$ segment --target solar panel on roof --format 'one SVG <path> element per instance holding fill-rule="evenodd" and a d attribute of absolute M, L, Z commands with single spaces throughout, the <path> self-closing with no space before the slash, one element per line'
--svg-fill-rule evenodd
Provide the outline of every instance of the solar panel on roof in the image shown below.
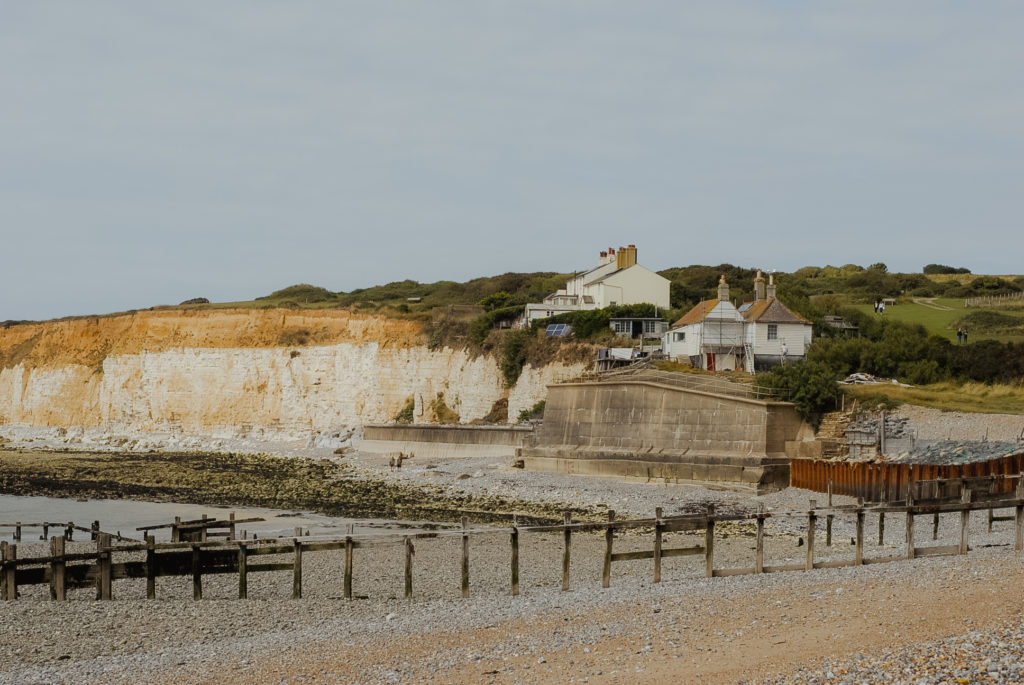
<path fill-rule="evenodd" d="M 571 332 L 571 328 L 570 324 L 561 323 L 557 324 L 549 324 L 546 328 L 546 335 L 552 337 L 563 337 L 569 335 Z"/>

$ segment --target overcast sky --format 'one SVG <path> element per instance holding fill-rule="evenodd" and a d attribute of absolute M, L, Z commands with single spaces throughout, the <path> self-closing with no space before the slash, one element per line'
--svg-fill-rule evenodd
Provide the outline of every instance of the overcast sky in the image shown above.
<path fill-rule="evenodd" d="M 218 301 L 248 299 L 302 281 L 341 291 L 409 278 L 425 282 L 519 271 L 569 271 L 594 265 L 599 249 L 635 242 L 641 263 L 651 268 L 726 262 L 785 271 L 809 265 L 886 262 L 891 270 L 916 271 L 931 261 L 967 267 L 978 273 L 1022 273 L 1021 207 L 1024 183 L 1024 5 L 1012 2 L 599 2 L 439 0 L 400 2 L 26 2 L 0 1 L 0 319 L 32 319 L 139 308 L 202 296 Z"/>

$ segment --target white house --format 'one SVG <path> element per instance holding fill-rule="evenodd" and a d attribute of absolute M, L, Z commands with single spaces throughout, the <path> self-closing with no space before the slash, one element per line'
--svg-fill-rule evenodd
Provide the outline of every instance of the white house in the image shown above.
<path fill-rule="evenodd" d="M 752 353 L 746 361 L 746 369 L 751 372 L 769 368 L 777 364 L 804 358 L 812 341 L 813 324 L 802 316 L 790 310 L 777 298 L 773 274 L 769 274 L 769 282 L 766 289 L 763 276 L 759 270 L 755 282 L 755 301 L 741 306 L 739 310 L 746 322 L 745 345 Z"/>
<path fill-rule="evenodd" d="M 541 303 L 533 303 L 526 305 L 523 321 L 525 326 L 534 320 L 572 311 L 599 309 L 615 305 L 650 303 L 667 310 L 670 306 L 669 290 L 670 281 L 637 263 L 637 248 L 633 244 L 615 251 L 612 247 L 600 253 L 598 265 L 594 268 L 574 275 L 567 283 L 565 288 L 545 297 Z"/>
<path fill-rule="evenodd" d="M 696 367 L 711 370 L 727 370 L 744 369 L 751 373 L 777 364 L 804 358 L 811 341 L 812 323 L 785 307 L 776 297 L 774 277 L 766 288 L 762 274 L 759 270 L 755 281 L 755 301 L 736 308 L 729 299 L 729 288 L 723 275 L 719 283 L 717 299 L 700 303 L 684 315 L 663 337 L 663 350 L 667 356 L 686 360 Z"/>

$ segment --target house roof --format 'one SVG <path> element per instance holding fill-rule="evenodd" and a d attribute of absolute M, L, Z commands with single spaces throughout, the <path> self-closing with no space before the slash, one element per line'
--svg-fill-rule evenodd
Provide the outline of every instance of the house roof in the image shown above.
<path fill-rule="evenodd" d="M 608 273 L 603 274 L 591 280 L 585 281 L 584 285 L 589 285 L 601 282 L 614 275 L 626 269 L 616 269 Z"/>
<path fill-rule="evenodd" d="M 746 320 L 752 322 L 777 323 L 792 323 L 811 324 L 808 320 L 800 315 L 791 311 L 776 298 L 770 298 L 752 303 L 748 306 L 744 304 L 740 311 Z"/>
<path fill-rule="evenodd" d="M 701 302 L 690 310 L 681 318 L 672 325 L 679 326 L 702 322 L 712 310 L 719 304 L 720 300 L 715 299 Z"/>

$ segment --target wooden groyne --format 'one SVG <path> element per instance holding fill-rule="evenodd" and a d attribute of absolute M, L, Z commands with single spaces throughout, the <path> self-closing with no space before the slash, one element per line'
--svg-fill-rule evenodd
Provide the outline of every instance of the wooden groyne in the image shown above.
<path fill-rule="evenodd" d="M 462 538 L 458 563 L 461 595 L 470 596 L 470 540 L 484 536 L 507 535 L 509 542 L 509 593 L 519 595 L 520 536 L 533 533 L 561 534 L 563 542 L 561 590 L 569 590 L 569 572 L 572 561 L 572 536 L 581 533 L 603 533 L 605 538 L 601 583 L 603 588 L 611 585 L 613 564 L 629 561 L 651 560 L 654 583 L 662 582 L 662 559 L 679 556 L 698 556 L 707 578 L 840 567 L 905 560 L 923 556 L 967 554 L 971 511 L 1012 508 L 1013 517 L 989 517 L 989 531 L 993 520 L 1014 520 L 1012 546 L 1019 551 L 1024 549 L 1024 478 L 1019 480 L 1014 494 L 975 492 L 960 481 L 958 496 L 946 496 L 953 484 L 942 480 L 922 482 L 902 500 L 873 505 L 819 506 L 812 499 L 807 510 L 778 512 L 720 513 L 710 504 L 703 513 L 664 517 L 659 508 L 652 519 L 617 520 L 613 511 L 604 522 L 572 522 L 568 514 L 562 524 L 469 529 L 465 518 L 459 530 L 327 539 L 306 538 L 179 542 L 157 543 L 149 535 L 144 543 L 117 544 L 108 533 L 98 534 L 94 552 L 66 553 L 64 537 L 51 537 L 49 555 L 19 558 L 17 545 L 0 542 L 0 592 L 5 600 L 17 599 L 19 587 L 49 584 L 51 599 L 65 600 L 69 588 L 95 588 L 96 599 L 112 600 L 115 580 L 146 579 L 146 597 L 155 599 L 158 578 L 172 576 L 191 576 L 194 600 L 203 599 L 203 577 L 216 574 L 237 574 L 239 599 L 247 599 L 249 574 L 266 572 L 291 572 L 293 598 L 302 598 L 304 556 L 332 550 L 344 551 L 344 563 L 340 572 L 344 598 L 353 599 L 353 579 L 357 572 L 355 551 L 379 546 L 404 549 L 404 597 L 413 597 L 414 543 L 451 536 Z M 806 519 L 806 556 L 799 564 L 767 564 L 764 556 L 765 525 L 769 520 Z M 749 566 L 723 568 L 715 566 L 716 525 L 726 522 L 752 522 L 756 527 L 754 554 Z M 866 518 L 877 516 L 881 543 L 886 515 L 905 516 L 905 548 L 899 555 L 868 558 L 864 551 Z M 851 558 L 825 561 L 815 558 L 818 519 L 825 516 L 828 533 L 824 544 L 831 545 L 831 525 L 836 516 L 855 520 L 855 546 Z M 939 515 L 960 516 L 960 542 L 953 546 L 918 545 L 914 538 L 914 518 L 925 514 L 934 516 L 933 539 L 937 539 Z M 652 535 L 650 550 L 615 552 L 616 535 L 626 531 Z M 670 532 L 703 533 L 702 544 L 671 548 L 664 547 L 663 535 Z"/>

